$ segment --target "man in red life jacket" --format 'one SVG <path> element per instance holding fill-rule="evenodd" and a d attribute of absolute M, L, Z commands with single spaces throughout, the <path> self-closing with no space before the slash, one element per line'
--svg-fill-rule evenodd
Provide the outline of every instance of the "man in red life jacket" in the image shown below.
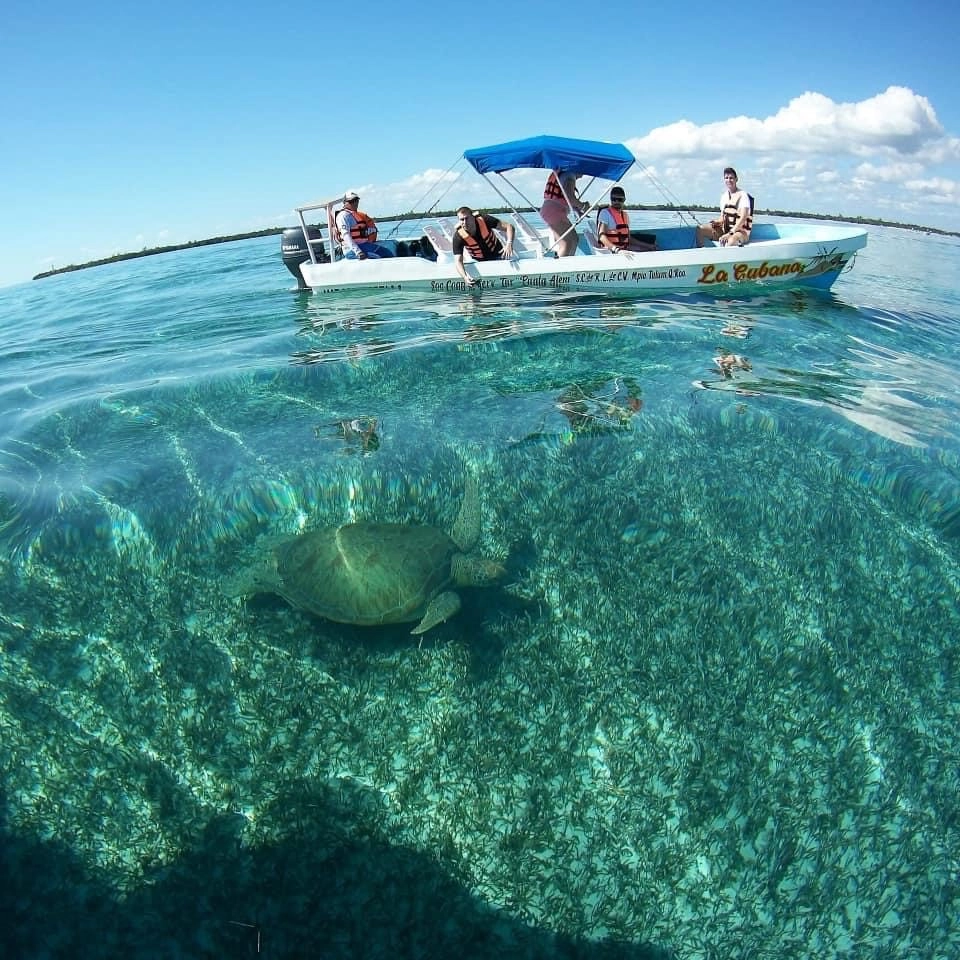
<path fill-rule="evenodd" d="M 336 212 L 336 225 L 340 234 L 340 240 L 345 258 L 362 260 L 392 257 L 393 253 L 385 247 L 375 242 L 377 238 L 377 230 L 375 220 L 358 209 L 359 195 L 352 190 L 344 195 L 344 207 Z"/>
<path fill-rule="evenodd" d="M 610 192 L 610 205 L 602 208 L 598 211 L 597 226 L 598 237 L 602 247 L 616 253 L 623 251 L 642 252 L 656 250 L 656 244 L 631 236 L 629 215 L 625 209 L 625 190 L 619 186 L 614 186 Z"/>
<path fill-rule="evenodd" d="M 456 269 L 469 288 L 474 286 L 477 281 L 466 273 L 463 258 L 464 249 L 468 250 L 475 261 L 513 258 L 513 243 L 515 232 L 513 224 L 500 220 L 492 215 L 474 213 L 468 205 L 457 209 L 458 225 L 452 239 L 452 249 Z M 505 244 L 501 241 L 495 230 L 502 230 L 506 238 Z"/>

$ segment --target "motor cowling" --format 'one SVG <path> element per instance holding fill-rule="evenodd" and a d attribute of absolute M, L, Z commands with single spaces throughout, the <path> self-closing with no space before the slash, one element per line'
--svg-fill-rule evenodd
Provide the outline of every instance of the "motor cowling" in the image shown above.
<path fill-rule="evenodd" d="M 281 236 L 281 250 L 283 262 L 296 279 L 301 290 L 307 288 L 299 268 L 303 262 L 310 260 L 309 248 L 302 228 L 299 226 L 285 229 Z M 307 235 L 313 243 L 314 254 L 317 262 L 329 262 L 329 258 L 322 240 L 320 228 L 316 226 L 307 226 Z"/>

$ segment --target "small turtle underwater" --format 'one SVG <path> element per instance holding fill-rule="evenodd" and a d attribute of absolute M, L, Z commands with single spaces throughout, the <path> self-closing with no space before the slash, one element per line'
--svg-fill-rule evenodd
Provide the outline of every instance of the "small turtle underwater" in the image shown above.
<path fill-rule="evenodd" d="M 497 562 L 472 553 L 480 532 L 480 503 L 476 480 L 468 473 L 459 514 L 449 535 L 437 527 L 413 524 L 357 522 L 327 527 L 303 534 L 270 539 L 260 560 L 222 584 L 227 597 L 241 597 L 261 593 L 276 593 L 294 607 L 332 621 L 357 625 L 378 625 L 418 621 L 411 634 L 421 634 L 455 615 L 462 605 L 458 594 L 449 586 L 488 585 L 504 575 L 504 568 Z"/>

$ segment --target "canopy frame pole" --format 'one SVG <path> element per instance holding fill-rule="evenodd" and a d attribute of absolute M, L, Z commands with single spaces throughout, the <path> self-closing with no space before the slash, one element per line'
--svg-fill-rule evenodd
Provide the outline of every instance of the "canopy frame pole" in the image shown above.
<path fill-rule="evenodd" d="M 485 179 L 510 210 L 514 217 L 526 226 L 528 231 L 540 239 L 541 255 L 545 252 L 544 245 L 545 241 L 533 226 L 516 208 L 509 198 L 500 190 L 495 182 L 486 175 L 483 175 Z M 498 172 L 498 176 L 522 199 L 530 206 L 534 206 L 520 189 L 515 186 L 502 172 Z"/>
<path fill-rule="evenodd" d="M 596 207 L 600 198 L 590 203 L 588 207 L 584 212 L 579 214 L 571 223 L 571 227 L 567 230 L 548 248 L 548 252 L 555 247 L 566 237 L 572 232 L 576 231 L 577 226 L 589 216 Z M 574 209 L 571 199 L 567 194 L 563 187 L 561 179 L 558 174 L 557 181 L 571 211 Z M 596 177 L 592 176 L 585 188 L 584 192 L 588 191 L 596 181 Z M 616 184 L 620 182 L 621 178 L 612 182 Z M 555 169 L 554 173 L 559 173 Z"/>

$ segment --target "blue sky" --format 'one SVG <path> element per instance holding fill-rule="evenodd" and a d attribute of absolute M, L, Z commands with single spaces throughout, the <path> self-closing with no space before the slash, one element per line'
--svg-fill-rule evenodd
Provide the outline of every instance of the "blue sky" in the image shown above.
<path fill-rule="evenodd" d="M 940 2 L 708 4 L 610 0 L 600 5 L 568 2 L 400 3 L 208 3 L 173 0 L 157 4 L 7 0 L 0 18 L 0 286 L 27 280 L 40 270 L 147 247 L 293 223 L 293 206 L 354 188 L 374 217 L 412 208 L 432 171 L 446 170 L 465 148 L 543 133 L 624 142 L 682 202 L 715 204 L 722 188 L 721 168 L 733 164 L 760 207 L 870 216 L 960 230 L 960 72 L 957 68 L 960 8 Z M 664 198 L 633 173 L 626 182 L 630 201 L 654 203 Z M 486 199 L 467 181 L 450 201 L 479 203 Z"/>

